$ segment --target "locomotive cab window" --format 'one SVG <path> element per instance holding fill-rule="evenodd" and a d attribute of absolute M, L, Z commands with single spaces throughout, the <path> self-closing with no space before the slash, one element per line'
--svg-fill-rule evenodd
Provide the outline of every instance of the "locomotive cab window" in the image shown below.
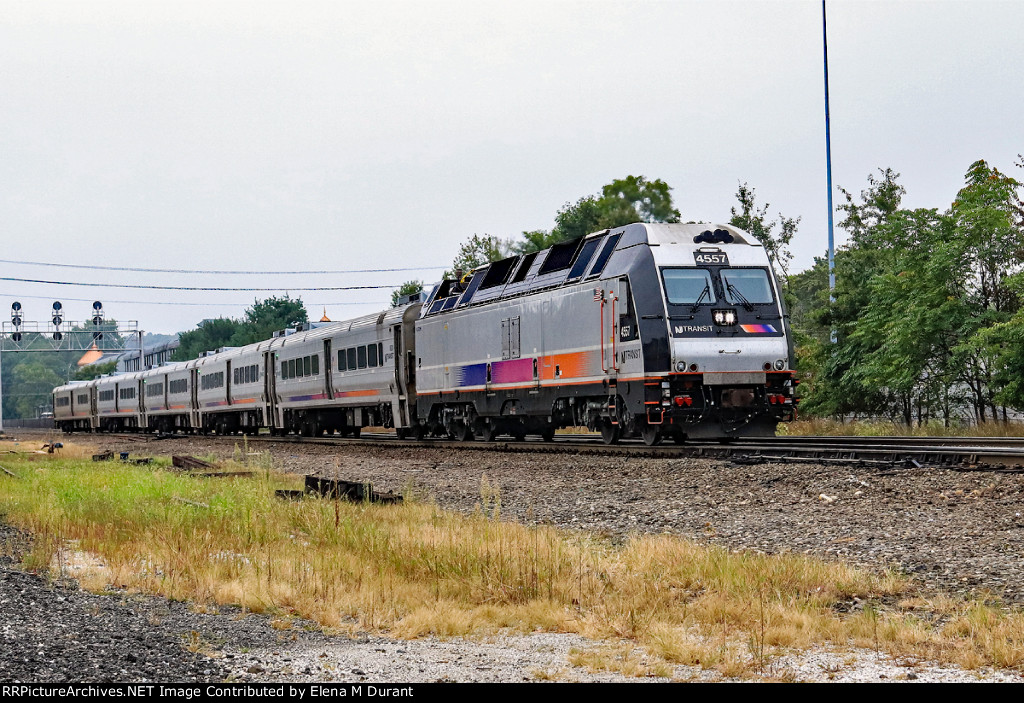
<path fill-rule="evenodd" d="M 716 302 L 716 298 L 710 273 L 707 269 L 687 268 L 662 269 L 662 276 L 667 297 L 669 304 L 690 304 L 705 303 L 712 304 Z"/>
<path fill-rule="evenodd" d="M 746 303 L 755 304 L 769 304 L 774 300 L 766 270 L 757 268 L 749 269 L 722 269 L 720 273 L 724 291 L 724 295 L 728 303 L 738 305 Z"/>

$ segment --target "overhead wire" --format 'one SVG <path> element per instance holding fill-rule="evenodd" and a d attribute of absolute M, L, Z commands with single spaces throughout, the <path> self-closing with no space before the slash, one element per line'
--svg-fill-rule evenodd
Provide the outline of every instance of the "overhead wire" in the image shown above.
<path fill-rule="evenodd" d="M 119 300 L 103 300 L 103 304 L 150 305 L 161 305 L 201 307 L 236 306 L 249 306 L 253 302 L 230 302 L 226 301 L 200 302 L 157 301 Z M 307 303 L 303 301 L 305 305 L 320 306 L 368 305 L 386 305 L 386 301 L 356 301 L 334 302 L 313 302 Z M 27 295 L 8 293 L 0 293 L 0 297 L 8 297 L 16 299 L 28 299 L 53 300 L 53 296 Z M 93 302 L 94 298 L 80 298 L 61 296 L 61 301 L 78 302 Z"/>
<path fill-rule="evenodd" d="M 299 271 L 263 270 L 214 270 L 192 269 L 174 269 L 110 266 L 27 261 L 0 259 L 0 263 L 8 264 L 109 271 L 188 274 L 237 275 L 323 275 L 400 272 L 444 270 L 445 266 L 429 266 L 394 268 L 332 270 L 303 270 Z"/>
<path fill-rule="evenodd" d="M 0 281 L 6 281 L 55 285 L 86 287 L 117 288 L 187 291 L 239 291 L 244 292 L 295 291 L 328 291 L 351 290 L 374 290 L 399 288 L 403 284 L 385 285 L 341 286 L 316 286 L 240 287 L 171 286 L 132 284 L 100 283 L 90 283 L 9 277 L 0 277 Z"/>

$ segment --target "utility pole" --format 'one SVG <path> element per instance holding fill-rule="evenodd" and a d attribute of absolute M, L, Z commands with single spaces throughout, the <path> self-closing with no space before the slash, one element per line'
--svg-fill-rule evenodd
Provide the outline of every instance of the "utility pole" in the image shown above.
<path fill-rule="evenodd" d="M 828 263 L 830 303 L 835 303 L 834 236 L 831 157 L 830 133 L 829 83 L 828 74 L 827 39 L 826 10 L 826 0 L 822 0 L 822 17 L 823 39 L 824 69 L 825 123 L 826 147 L 827 194 L 828 212 Z M 834 327 L 831 332 L 831 342 L 836 343 L 836 335 Z"/>

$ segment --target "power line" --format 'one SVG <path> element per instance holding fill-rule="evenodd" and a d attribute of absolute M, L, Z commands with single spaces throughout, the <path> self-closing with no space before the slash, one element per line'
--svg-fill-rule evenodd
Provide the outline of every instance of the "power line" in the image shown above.
<path fill-rule="evenodd" d="M 46 262 L 23 261 L 0 259 L 0 263 L 11 264 L 94 270 L 132 272 L 190 274 L 245 275 L 298 275 L 313 274 L 320 275 L 366 273 L 381 273 L 438 270 L 444 270 L 446 266 L 434 266 L 399 268 L 364 269 L 350 270 L 312 270 L 292 271 L 218 270 L 178 269 L 105 266 L 95 265 L 73 264 Z"/>
<path fill-rule="evenodd" d="M 103 300 L 104 304 L 149 305 L 161 305 L 199 307 L 246 306 L 253 304 L 249 302 L 203 302 L 151 301 L 116 300 Z M 369 305 L 388 305 L 387 301 L 356 301 L 334 302 L 315 302 L 307 303 L 303 300 L 304 305 L 322 306 Z M 29 299 L 52 300 L 53 296 L 26 295 L 7 293 L 0 293 L 0 297 L 10 297 L 18 299 Z M 78 302 L 93 302 L 94 298 L 74 298 L 61 296 L 61 301 Z"/>
<path fill-rule="evenodd" d="M 226 291 L 259 292 L 282 291 L 324 291 L 393 289 L 399 288 L 401 284 L 392 285 L 358 286 L 309 287 L 297 286 L 263 287 L 258 288 L 242 287 L 213 287 L 191 286 L 166 286 L 131 284 L 97 283 L 85 283 L 9 277 L 0 277 L 0 281 L 6 281 L 84 287 L 119 288 L 186 291 Z"/>

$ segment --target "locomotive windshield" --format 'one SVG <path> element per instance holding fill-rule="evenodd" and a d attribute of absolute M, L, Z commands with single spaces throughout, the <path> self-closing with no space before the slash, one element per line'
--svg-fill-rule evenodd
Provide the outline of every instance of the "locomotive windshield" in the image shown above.
<path fill-rule="evenodd" d="M 764 304 L 773 302 L 773 297 L 766 271 L 762 269 L 722 269 L 721 274 L 726 301 L 730 304 Z"/>
<path fill-rule="evenodd" d="M 695 304 L 699 302 L 714 303 L 716 299 L 709 271 L 704 269 L 681 269 L 663 269 L 663 275 L 664 283 L 669 303 L 674 304 Z"/>

